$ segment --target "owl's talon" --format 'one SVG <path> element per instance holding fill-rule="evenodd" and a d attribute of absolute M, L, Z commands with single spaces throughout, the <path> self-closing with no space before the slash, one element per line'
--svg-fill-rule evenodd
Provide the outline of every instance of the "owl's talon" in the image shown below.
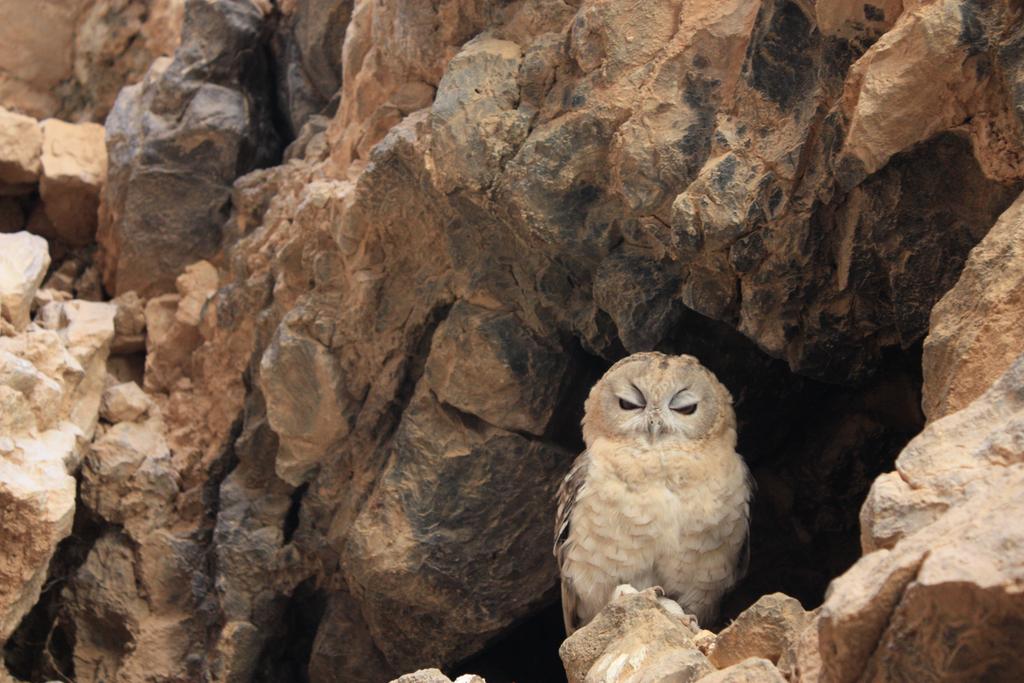
<path fill-rule="evenodd" d="M 686 623 L 692 630 L 696 632 L 700 630 L 697 618 L 693 615 L 688 613 L 674 600 L 664 597 L 659 597 L 659 604 L 668 612 L 678 619 Z"/>

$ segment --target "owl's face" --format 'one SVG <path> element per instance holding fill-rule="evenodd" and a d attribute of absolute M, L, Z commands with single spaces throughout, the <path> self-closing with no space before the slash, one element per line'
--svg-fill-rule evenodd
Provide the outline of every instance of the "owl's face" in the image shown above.
<path fill-rule="evenodd" d="M 588 448 L 596 437 L 612 438 L 619 441 L 642 440 L 651 445 L 669 445 L 673 443 L 702 441 L 713 437 L 729 428 L 736 429 L 730 394 L 718 380 L 692 356 L 670 356 L 654 352 L 634 354 L 616 363 L 592 389 L 586 402 L 583 423 L 583 435 Z"/>

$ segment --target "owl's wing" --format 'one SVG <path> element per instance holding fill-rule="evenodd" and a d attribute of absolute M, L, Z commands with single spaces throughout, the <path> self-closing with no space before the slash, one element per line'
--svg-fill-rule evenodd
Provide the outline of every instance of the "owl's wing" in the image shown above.
<path fill-rule="evenodd" d="M 749 493 L 746 519 L 745 520 L 746 530 L 736 575 L 734 581 L 734 585 L 740 581 L 748 572 L 750 561 L 750 545 L 751 541 L 750 536 L 750 509 L 757 486 L 751 472 L 747 469 L 745 475 L 746 482 Z"/>
<path fill-rule="evenodd" d="M 572 467 L 560 485 L 557 498 L 557 509 L 554 533 L 554 545 L 553 552 L 557 562 L 561 576 L 561 589 L 563 616 L 567 635 L 572 634 L 578 626 L 577 605 L 578 598 L 571 579 L 563 571 L 565 559 L 570 545 L 570 520 L 581 490 L 583 487 L 590 461 L 588 453 L 584 451 L 575 460 Z"/>

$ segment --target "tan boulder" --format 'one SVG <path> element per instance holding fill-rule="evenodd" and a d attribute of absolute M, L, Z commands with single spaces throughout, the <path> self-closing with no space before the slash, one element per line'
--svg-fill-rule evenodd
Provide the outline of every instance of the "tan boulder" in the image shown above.
<path fill-rule="evenodd" d="M 718 668 L 725 668 L 751 658 L 760 658 L 774 664 L 793 644 L 806 624 L 808 615 L 797 600 L 781 593 L 774 593 L 762 597 L 753 605 L 740 614 L 735 620 L 719 633 L 708 655 L 709 661 Z"/>
<path fill-rule="evenodd" d="M 65 473 L 59 452 L 54 454 L 49 466 L 23 466 L 12 459 L 21 449 L 16 447 L 7 452 L 0 438 L 0 535 L 3 539 L 4 552 L 0 554 L 0 642 L 5 641 L 36 601 L 47 575 L 50 560 L 59 542 L 71 532 L 75 503 L 75 479 Z"/>
<path fill-rule="evenodd" d="M 92 123 L 71 124 L 57 119 L 48 119 L 41 123 L 43 137 L 42 144 L 40 191 L 45 212 L 55 231 L 57 237 L 73 245 L 88 245 L 94 241 L 98 220 L 99 196 L 106 177 L 107 160 L 103 126 Z"/>
<path fill-rule="evenodd" d="M 0 184 L 10 184 L 17 185 L 34 183 L 38 180 L 41 168 L 40 159 L 42 147 L 42 133 L 38 122 L 33 118 L 16 113 L 0 107 Z"/>
<path fill-rule="evenodd" d="M 861 512 L 863 557 L 831 585 L 820 613 L 818 632 L 823 681 L 939 680 L 955 673 L 959 680 L 1002 680 L 1010 673 L 1024 671 L 1024 657 L 1014 633 L 1024 614 L 1024 595 L 1018 589 L 1024 579 L 1024 528 L 1008 521 L 1024 517 L 1024 358 L 1020 355 L 997 382 L 969 406 L 932 423 L 904 449 L 897 460 L 897 471 L 878 478 Z"/>
<path fill-rule="evenodd" d="M 0 6 L 0 102 L 36 117 L 60 116 L 70 120 L 102 120 L 122 86 L 138 79 L 155 56 L 169 53 L 177 43 L 184 0 L 8 0 Z"/>
<path fill-rule="evenodd" d="M 967 28 L 978 19 L 973 9 L 956 0 L 937 0 L 902 12 L 892 29 L 883 36 L 851 67 L 845 83 L 843 109 L 850 122 L 843 155 L 859 162 L 864 173 L 873 173 L 884 166 L 893 155 L 944 130 L 968 121 L 980 162 L 991 177 L 1019 178 L 1022 168 L 1019 160 L 1021 123 L 1003 109 L 1004 94 L 998 80 L 987 78 L 987 68 Z"/>
<path fill-rule="evenodd" d="M 136 421 L 150 410 L 152 406 L 152 401 L 135 382 L 125 382 L 108 387 L 103 393 L 100 414 L 103 418 L 112 423 Z"/>
<path fill-rule="evenodd" d="M 146 327 L 145 310 L 145 303 L 135 292 L 129 291 L 115 298 L 113 302 L 117 307 L 117 312 L 115 318 L 115 337 L 113 341 L 111 350 L 113 354 L 133 353 L 145 350 L 145 331 Z"/>
<path fill-rule="evenodd" d="M 203 308 L 218 287 L 218 276 L 215 267 L 205 260 L 189 265 L 176 280 L 177 294 L 167 294 L 149 299 L 145 304 L 146 354 L 145 388 L 150 391 L 169 391 L 180 379 L 192 377 L 191 360 L 193 351 L 198 347 L 202 339 L 198 328 Z"/>
<path fill-rule="evenodd" d="M 44 239 L 24 231 L 10 234 L 0 234 L 0 316 L 13 324 L 16 330 L 22 330 L 29 322 L 31 307 L 35 293 L 42 281 L 50 264 L 48 245 Z"/>
<path fill-rule="evenodd" d="M 424 669 L 401 676 L 390 683 L 486 683 L 484 679 L 478 676 L 469 674 L 465 674 L 458 677 L 454 681 L 446 676 L 439 669 Z"/>
<path fill-rule="evenodd" d="M 935 420 L 963 408 L 979 397 L 1009 366 L 1024 347 L 1024 194 L 1002 214 L 983 240 L 972 250 L 958 282 L 932 309 L 928 336 L 924 341 L 922 402 L 924 411 L 930 420 Z"/>
<path fill-rule="evenodd" d="M 653 589 L 619 597 L 603 609 L 594 620 L 565 640 L 559 650 L 570 683 L 639 683 L 668 680 L 684 683 L 697 680 L 714 671 L 714 667 L 693 643 L 695 633 L 687 623 L 663 607 Z"/>
<path fill-rule="evenodd" d="M 701 683 L 785 683 L 786 679 L 770 660 L 753 657 L 732 665 L 699 679 Z"/>

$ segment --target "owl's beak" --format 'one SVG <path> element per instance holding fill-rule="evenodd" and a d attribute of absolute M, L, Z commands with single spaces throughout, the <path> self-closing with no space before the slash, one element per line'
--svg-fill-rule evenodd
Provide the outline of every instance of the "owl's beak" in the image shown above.
<path fill-rule="evenodd" d="M 663 423 L 660 417 L 661 416 L 653 415 L 648 417 L 647 426 L 647 430 L 649 443 L 653 443 L 657 435 L 659 435 L 663 430 Z"/>

